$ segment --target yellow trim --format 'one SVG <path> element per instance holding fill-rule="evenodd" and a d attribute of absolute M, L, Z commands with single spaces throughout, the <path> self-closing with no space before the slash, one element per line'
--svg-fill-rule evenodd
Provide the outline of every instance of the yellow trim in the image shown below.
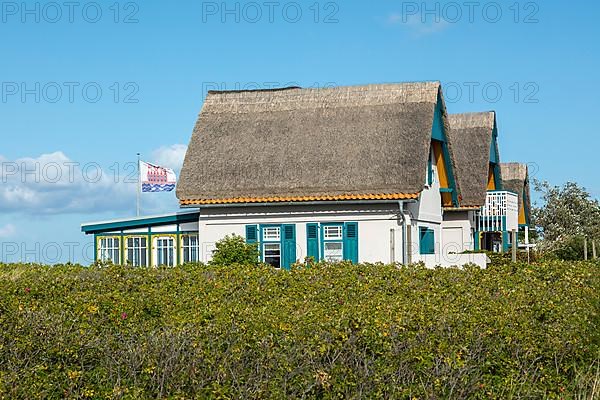
<path fill-rule="evenodd" d="M 198 238 L 198 258 L 200 258 L 199 239 L 199 233 L 188 233 L 184 234 L 179 234 L 179 239 L 178 237 L 179 243 L 179 264 L 182 265 L 184 264 L 183 243 L 183 238 L 185 237 L 189 237 L 194 236 Z"/>
<path fill-rule="evenodd" d="M 351 194 L 339 195 L 317 196 L 265 197 L 245 197 L 218 199 L 184 199 L 180 200 L 180 205 L 195 205 L 218 204 L 253 203 L 295 202 L 318 201 L 356 200 L 389 200 L 412 199 L 418 199 L 419 193 L 410 194 L 402 193 L 396 193 L 394 194 Z"/>
<path fill-rule="evenodd" d="M 518 222 L 520 225 L 524 225 L 527 223 L 526 220 L 525 211 L 524 200 L 522 196 L 521 199 L 519 209 L 519 213 Z"/>
<path fill-rule="evenodd" d="M 176 257 L 178 250 L 178 240 L 179 234 L 164 233 L 164 235 L 158 232 L 156 233 L 152 233 L 150 234 L 151 246 L 151 261 L 150 266 L 155 267 L 158 265 L 154 265 L 153 261 L 154 257 L 154 252 L 156 249 L 154 242 L 155 237 L 156 238 L 165 238 L 169 237 L 174 239 L 174 247 L 175 245 L 174 252 L 175 259 L 174 262 L 174 266 L 177 266 L 177 257 Z"/>
<path fill-rule="evenodd" d="M 438 177 L 440 185 L 440 188 L 449 188 L 449 180 L 443 153 L 442 143 L 437 141 L 432 141 L 432 145 L 434 153 L 434 157 L 437 169 Z"/>
<path fill-rule="evenodd" d="M 148 242 L 148 233 L 135 233 L 137 234 L 132 234 L 124 235 L 123 238 L 123 248 L 124 252 L 123 259 L 124 257 L 123 262 L 126 263 L 130 260 L 127 259 L 127 252 L 128 248 L 127 243 L 127 239 L 132 238 L 145 238 Z M 146 257 L 147 261 L 147 265 L 140 267 L 148 267 L 148 266 L 150 259 L 148 252 L 149 252 L 149 243 L 147 243 L 146 246 L 146 250 L 147 252 Z"/>
<path fill-rule="evenodd" d="M 97 260 L 94 261 L 100 261 L 101 259 L 100 252 L 101 254 L 100 247 L 100 241 L 103 239 L 110 238 L 114 238 L 119 239 L 119 257 L 123 259 L 123 242 L 121 234 L 105 234 L 101 235 L 97 235 L 96 238 L 96 256 Z M 118 263 L 116 264 L 122 264 L 123 260 L 120 259 Z"/>
<path fill-rule="evenodd" d="M 490 164 L 489 169 L 488 178 L 487 189 L 488 190 L 496 190 L 496 186 L 494 170 L 492 166 Z"/>
<path fill-rule="evenodd" d="M 439 183 L 441 189 L 446 189 L 450 187 L 449 182 L 449 178 L 443 151 L 442 143 L 438 141 L 432 141 L 432 146 L 434 154 L 434 158 L 436 165 Z M 443 192 L 445 193 L 441 193 L 442 205 L 445 207 L 454 206 L 453 202 L 452 193 Z"/>

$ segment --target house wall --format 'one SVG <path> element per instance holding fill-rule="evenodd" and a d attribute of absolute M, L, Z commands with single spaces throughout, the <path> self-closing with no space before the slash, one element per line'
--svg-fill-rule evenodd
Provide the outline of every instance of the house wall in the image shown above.
<path fill-rule="evenodd" d="M 201 208 L 199 226 L 201 249 L 201 261 L 206 262 L 210 261 L 216 242 L 228 235 L 234 234 L 245 237 L 245 225 L 290 224 L 296 225 L 296 260 L 303 260 L 307 255 L 307 224 L 311 223 L 358 222 L 358 262 L 402 262 L 402 226 L 399 217 L 399 203 L 394 201 L 389 203 L 359 204 L 290 205 Z M 392 255 L 392 248 L 396 250 Z"/>
<path fill-rule="evenodd" d="M 450 262 L 456 258 L 456 254 L 451 253 L 460 253 L 465 251 L 474 250 L 474 240 L 473 233 L 475 229 L 474 215 L 475 211 L 446 211 L 443 215 L 442 229 L 443 233 L 440 252 L 442 256 Z"/>
<path fill-rule="evenodd" d="M 410 235 L 410 240 L 408 244 L 410 246 L 411 262 L 425 262 L 426 265 L 431 267 L 435 266 L 434 259 L 428 255 L 422 255 L 420 249 L 420 243 L 419 236 L 421 227 L 425 228 L 432 229 L 434 233 L 434 240 L 437 244 L 441 239 L 442 233 L 441 229 L 442 217 L 442 199 L 440 191 L 440 181 L 438 169 L 435 161 L 432 166 L 434 179 L 422 192 L 417 203 L 407 204 L 407 211 L 411 218 Z M 436 254 L 439 250 L 439 246 L 435 246 Z M 432 149 L 431 159 L 435 159 Z"/>

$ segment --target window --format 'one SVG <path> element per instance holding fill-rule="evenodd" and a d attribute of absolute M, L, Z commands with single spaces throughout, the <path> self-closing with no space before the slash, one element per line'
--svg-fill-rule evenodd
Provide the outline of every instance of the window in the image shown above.
<path fill-rule="evenodd" d="M 161 266 L 175 266 L 174 253 L 174 237 L 160 237 L 156 239 L 156 255 L 157 253 L 156 261 L 156 265 Z"/>
<path fill-rule="evenodd" d="M 434 159 L 432 151 L 430 151 L 428 163 L 427 180 L 427 185 L 431 187 L 434 183 L 435 178 L 433 165 L 434 161 Z"/>
<path fill-rule="evenodd" d="M 262 234 L 263 242 L 262 254 L 263 262 L 271 265 L 276 268 L 281 268 L 281 226 L 266 226 L 262 228 Z"/>
<path fill-rule="evenodd" d="M 324 226 L 324 239 L 327 240 L 343 240 L 343 229 L 341 225 L 339 226 Z"/>
<path fill-rule="evenodd" d="M 431 229 L 423 227 L 419 227 L 419 232 L 420 254 L 424 255 L 428 255 L 435 254 L 435 240 L 434 231 Z"/>
<path fill-rule="evenodd" d="M 120 264 L 120 237 L 106 237 L 99 240 L 99 259 L 102 261 L 110 261 L 114 264 Z"/>
<path fill-rule="evenodd" d="M 246 225 L 246 239 L 247 243 L 258 243 L 258 247 L 260 251 L 260 260 L 265 263 L 271 265 L 276 268 L 281 268 L 288 269 L 297 261 L 296 256 L 296 226 L 293 224 L 283 224 L 281 225 Z"/>
<path fill-rule="evenodd" d="M 267 264 L 269 264 L 276 268 L 281 268 L 281 243 L 263 243 L 263 261 Z"/>
<path fill-rule="evenodd" d="M 136 266 L 147 266 L 147 237 L 128 237 L 127 240 L 127 260 L 131 265 Z"/>
<path fill-rule="evenodd" d="M 328 261 L 334 261 L 334 262 L 343 260 L 343 242 L 324 242 L 324 258 Z"/>
<path fill-rule="evenodd" d="M 189 263 L 198 262 L 199 260 L 198 253 L 199 255 L 198 242 L 198 235 L 183 235 L 182 238 L 182 249 L 183 263 Z"/>
<path fill-rule="evenodd" d="M 344 240 L 343 235 L 344 230 L 343 225 L 339 225 L 323 225 L 323 257 L 326 261 L 335 262 L 342 261 L 344 258 L 344 254 L 343 250 L 344 246 L 343 241 Z"/>
<path fill-rule="evenodd" d="M 279 227 L 264 227 L 263 230 L 263 240 L 266 241 L 280 241 L 281 237 L 281 228 Z"/>

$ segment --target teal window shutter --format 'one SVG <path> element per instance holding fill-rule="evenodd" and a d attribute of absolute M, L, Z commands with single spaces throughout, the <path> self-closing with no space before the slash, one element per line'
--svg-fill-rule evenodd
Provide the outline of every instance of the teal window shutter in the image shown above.
<path fill-rule="evenodd" d="M 314 257 L 315 261 L 319 261 L 319 224 L 306 224 L 306 257 Z"/>
<path fill-rule="evenodd" d="M 308 223 L 307 226 L 307 257 L 313 257 L 315 261 L 319 261 L 319 247 L 318 232 L 319 228 L 317 223 Z"/>
<path fill-rule="evenodd" d="M 420 254 L 427 255 L 435 254 L 435 243 L 434 230 L 423 227 L 419 227 L 420 249 Z"/>
<path fill-rule="evenodd" d="M 358 263 L 358 222 L 347 222 L 344 226 L 344 242 L 343 247 L 344 255 L 344 259 L 352 262 L 356 264 Z"/>
<path fill-rule="evenodd" d="M 256 225 L 246 225 L 246 242 L 249 243 L 257 243 L 258 241 L 258 226 Z"/>
<path fill-rule="evenodd" d="M 433 160 L 431 154 L 431 149 L 430 152 L 428 163 L 428 170 L 427 181 L 427 185 L 431 186 L 433 183 L 434 174 L 433 167 Z"/>
<path fill-rule="evenodd" d="M 281 226 L 282 232 L 281 238 L 283 251 L 282 254 L 282 267 L 285 269 L 290 269 L 292 265 L 297 261 L 296 254 L 296 226 L 291 224 Z"/>

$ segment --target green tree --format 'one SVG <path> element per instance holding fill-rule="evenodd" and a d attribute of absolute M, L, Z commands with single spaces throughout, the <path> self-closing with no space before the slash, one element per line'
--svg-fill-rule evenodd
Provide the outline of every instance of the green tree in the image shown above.
<path fill-rule="evenodd" d="M 558 254 L 570 254 L 574 252 L 582 254 L 578 247 L 583 248 L 583 237 L 590 239 L 599 237 L 600 229 L 600 205 L 597 200 L 591 198 L 586 189 L 573 182 L 568 182 L 562 186 L 551 186 L 547 181 L 534 181 L 535 189 L 542 194 L 543 203 L 541 207 L 534 207 L 533 212 L 534 223 L 541 231 L 543 239 L 540 243 L 542 250 L 552 251 Z"/>
<path fill-rule="evenodd" d="M 244 238 L 236 235 L 228 236 L 216 243 L 216 250 L 214 250 L 212 260 L 209 264 L 216 265 L 230 265 L 234 264 L 253 265 L 258 265 L 259 261 L 259 252 L 257 244 L 250 244 L 246 243 Z"/>

